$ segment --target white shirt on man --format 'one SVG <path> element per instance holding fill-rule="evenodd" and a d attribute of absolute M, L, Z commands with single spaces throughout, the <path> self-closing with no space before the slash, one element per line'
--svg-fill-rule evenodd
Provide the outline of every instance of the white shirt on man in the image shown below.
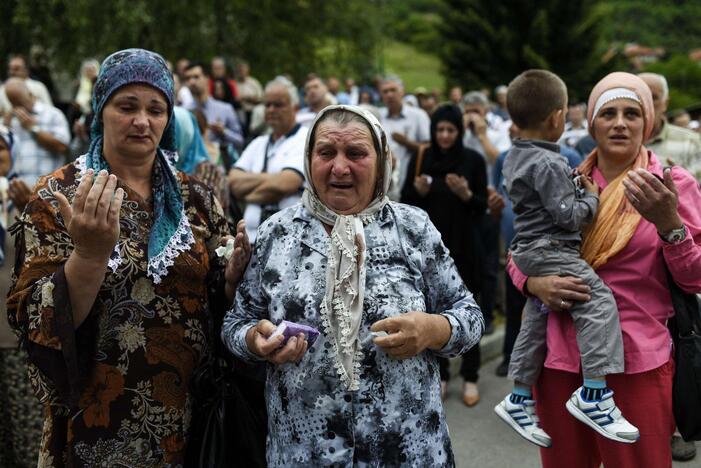
<path fill-rule="evenodd" d="M 511 140 L 509 134 L 509 129 L 511 125 L 511 120 L 505 121 L 499 116 L 489 111 L 486 116 L 487 130 L 487 138 L 492 145 L 501 153 L 507 150 L 511 147 Z M 487 170 L 487 181 L 490 186 L 491 184 L 494 163 L 490 163 L 480 139 L 469 128 L 464 132 L 463 143 L 464 147 L 478 152 L 485 159 Z"/>
<path fill-rule="evenodd" d="M 412 152 L 404 146 L 394 141 L 391 135 L 396 132 L 402 134 L 411 140 L 418 143 L 430 141 L 430 119 L 427 113 L 419 108 L 403 105 L 399 115 L 395 116 L 389 116 L 389 112 L 387 108 L 380 109 L 381 117 L 381 123 L 387 134 L 390 149 L 397 160 L 396 176 L 392 181 L 397 183 L 392 187 L 390 198 L 395 199 L 401 191 L 407 176 L 408 166 L 412 156 Z"/>
<path fill-rule="evenodd" d="M 28 186 L 33 187 L 40 176 L 50 174 L 64 163 L 64 155 L 51 152 L 39 144 L 31 131 L 22 127 L 18 119 L 14 116 L 9 123 L 16 139 L 16 158 L 12 169 Z M 36 100 L 32 111 L 38 131 L 47 132 L 62 143 L 68 145 L 70 141 L 70 132 L 66 118 L 60 110 Z"/>
<path fill-rule="evenodd" d="M 587 122 L 583 121 L 581 125 L 576 127 L 571 122 L 567 122 L 564 129 L 563 133 L 557 143 L 560 145 L 565 145 L 572 148 L 576 146 L 580 139 L 589 134 L 588 129 Z"/>
<path fill-rule="evenodd" d="M 278 173 L 284 170 L 294 170 L 304 179 L 304 150 L 308 129 L 298 124 L 291 132 L 272 142 L 272 135 L 262 135 L 251 141 L 235 164 L 233 168 L 253 173 Z M 261 215 L 265 213 L 262 205 L 250 203 L 245 207 L 244 218 L 248 236 L 251 242 L 255 242 L 256 232 L 261 222 Z M 288 196 L 273 204 L 264 208 L 281 210 L 294 205 L 301 200 L 302 188 L 299 192 Z"/>

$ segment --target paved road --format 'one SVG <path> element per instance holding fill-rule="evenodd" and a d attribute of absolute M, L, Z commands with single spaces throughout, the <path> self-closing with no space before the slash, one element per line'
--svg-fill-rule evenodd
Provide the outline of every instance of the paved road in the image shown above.
<path fill-rule="evenodd" d="M 457 467 L 500 468 L 540 468 L 538 448 L 522 439 L 499 419 L 493 411 L 493 407 L 510 391 L 510 381 L 504 378 L 496 377 L 494 371 L 499 362 L 499 358 L 486 363 L 480 373 L 481 400 L 474 408 L 467 408 L 461 401 L 462 381 L 459 377 L 451 379 L 445 406 Z M 701 468 L 701 453 L 695 460 L 683 463 L 677 462 L 673 464 L 673 468 Z M 696 446 L 701 451 L 701 442 Z M 567 467 L 566 460 L 562 466 Z"/>
<path fill-rule="evenodd" d="M 503 423 L 493 411 L 493 407 L 510 391 L 510 381 L 504 378 L 496 377 L 494 371 L 500 360 L 496 359 L 486 364 L 480 371 L 480 388 L 481 400 L 475 407 L 469 408 L 462 403 L 462 378 L 451 378 L 446 401 L 444 403 L 457 467 L 503 468 L 502 467 L 534 468 L 540 467 L 537 447 L 525 441 Z"/>

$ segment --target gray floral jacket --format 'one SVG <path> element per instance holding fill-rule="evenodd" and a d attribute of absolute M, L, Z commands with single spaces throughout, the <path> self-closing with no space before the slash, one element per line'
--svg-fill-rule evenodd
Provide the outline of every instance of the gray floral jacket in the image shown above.
<path fill-rule="evenodd" d="M 362 348 L 358 391 L 346 391 L 336 372 L 333 338 L 324 334 L 319 308 L 324 295 L 329 237 L 320 221 L 313 217 L 300 204 L 279 212 L 260 227 L 251 262 L 237 293 L 233 309 L 227 313 L 222 331 L 222 339 L 236 356 L 253 362 L 261 360 L 246 347 L 245 334 L 258 320 L 265 318 L 277 324 L 283 319 L 313 326 L 323 333 L 298 364 L 268 365 L 266 397 L 269 412 L 268 463 L 270 467 L 313 466 L 454 466 L 454 460 L 441 400 L 437 356 L 452 357 L 462 354 L 478 342 L 484 327 L 482 314 L 463 282 L 438 233 L 425 212 L 411 206 L 390 202 L 378 214 L 376 220 L 365 227 L 367 250 L 367 270 L 363 317 L 359 337 Z M 439 352 L 427 351 L 404 361 L 394 360 L 371 341 L 370 326 L 376 321 L 410 311 L 425 311 L 444 314 L 453 328 L 448 343 Z"/>

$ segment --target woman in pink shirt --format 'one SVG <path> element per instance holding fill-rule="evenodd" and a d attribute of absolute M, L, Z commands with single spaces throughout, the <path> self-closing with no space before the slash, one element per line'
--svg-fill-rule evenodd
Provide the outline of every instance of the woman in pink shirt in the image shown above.
<path fill-rule="evenodd" d="M 517 287 L 537 297 L 554 312 L 549 315 L 547 329 L 547 358 L 535 392 L 549 395 L 540 400 L 538 411 L 544 431 L 552 435 L 552 448 L 540 450 L 543 467 L 560 467 L 566 458 L 570 467 L 599 467 L 601 463 L 608 467 L 671 467 L 670 439 L 674 430 L 671 393 L 674 368 L 671 337 L 666 322 L 674 314 L 666 273 L 667 268 L 681 289 L 689 293 L 701 293 L 701 190 L 692 175 L 680 167 L 663 168 L 657 156 L 643 146 L 652 131 L 654 112 L 650 90 L 638 76 L 619 72 L 608 75 L 595 86 L 589 98 L 588 117 L 590 133 L 598 145 L 580 167 L 580 172 L 593 178 L 602 190 L 600 206 L 595 219 L 585 234 L 582 255 L 612 291 L 618 306 L 624 345 L 625 373 L 608 377 L 608 386 L 616 393 L 616 402 L 629 421 L 640 430 L 640 440 L 634 444 L 620 444 L 603 438 L 568 414 L 563 404 L 581 383 L 579 353 L 572 318 L 566 312 L 574 302 L 588 300 L 588 286 L 576 277 L 524 277 L 511 262 L 508 268 Z M 634 92 L 640 101 L 617 97 L 625 94 L 625 90 Z"/>

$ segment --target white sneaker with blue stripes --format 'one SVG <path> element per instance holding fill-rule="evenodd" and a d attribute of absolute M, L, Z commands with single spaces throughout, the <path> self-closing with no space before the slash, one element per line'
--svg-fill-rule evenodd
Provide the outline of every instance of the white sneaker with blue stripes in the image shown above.
<path fill-rule="evenodd" d="M 551 438 L 544 430 L 539 427 L 539 421 L 538 417 L 535 413 L 535 401 L 531 399 L 527 399 L 518 404 L 512 403 L 509 394 L 500 403 L 495 406 L 494 410 L 498 416 L 524 438 L 530 442 L 545 448 L 549 448 L 552 444 Z"/>
<path fill-rule="evenodd" d="M 567 410 L 576 418 L 589 426 L 603 436 L 612 440 L 624 443 L 634 443 L 639 439 L 640 435 L 638 429 L 625 419 L 613 399 L 613 391 L 609 390 L 602 396 L 601 400 L 593 401 L 587 401 L 583 399 L 581 395 L 583 387 L 579 387 L 572 395 L 566 404 Z"/>

